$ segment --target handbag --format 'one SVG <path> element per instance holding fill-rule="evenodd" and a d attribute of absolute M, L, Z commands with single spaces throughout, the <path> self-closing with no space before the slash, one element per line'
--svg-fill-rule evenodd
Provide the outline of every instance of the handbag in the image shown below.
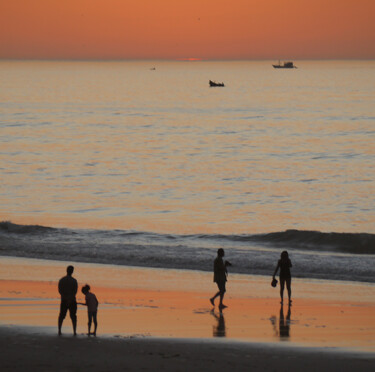
<path fill-rule="evenodd" d="M 273 287 L 276 287 L 278 282 L 276 278 L 273 278 L 271 282 L 271 286 Z"/>

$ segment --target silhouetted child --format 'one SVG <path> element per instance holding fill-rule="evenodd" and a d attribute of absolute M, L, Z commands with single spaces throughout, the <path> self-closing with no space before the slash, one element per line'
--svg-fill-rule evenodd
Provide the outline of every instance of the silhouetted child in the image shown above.
<path fill-rule="evenodd" d="M 90 286 L 86 284 L 81 290 L 85 297 L 86 302 L 84 303 L 79 303 L 86 306 L 87 306 L 88 314 L 88 335 L 92 335 L 96 336 L 97 326 L 97 311 L 99 302 L 94 294 L 90 292 Z M 95 332 L 91 333 L 91 328 L 92 320 L 94 323 L 94 331 Z"/>
<path fill-rule="evenodd" d="M 273 276 L 274 279 L 277 272 L 279 268 L 280 270 L 280 275 L 279 273 L 280 283 L 280 290 L 281 304 L 283 304 L 283 296 L 285 284 L 286 283 L 287 288 L 288 292 L 289 304 L 293 303 L 292 302 L 291 297 L 291 274 L 290 269 L 292 266 L 291 260 L 289 258 L 288 253 L 287 251 L 283 251 L 276 267 Z"/>

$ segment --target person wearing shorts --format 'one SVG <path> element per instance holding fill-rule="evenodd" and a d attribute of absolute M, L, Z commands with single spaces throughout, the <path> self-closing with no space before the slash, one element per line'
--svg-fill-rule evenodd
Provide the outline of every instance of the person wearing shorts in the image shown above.
<path fill-rule="evenodd" d="M 63 322 L 66 316 L 68 309 L 72 322 L 74 335 L 76 335 L 77 318 L 76 314 L 77 312 L 77 308 L 76 295 L 78 288 L 78 284 L 76 279 L 72 277 L 74 266 L 67 266 L 67 275 L 60 279 L 58 286 L 58 290 L 61 296 L 60 313 L 58 319 L 58 334 L 61 335 L 62 334 L 61 330 Z"/>

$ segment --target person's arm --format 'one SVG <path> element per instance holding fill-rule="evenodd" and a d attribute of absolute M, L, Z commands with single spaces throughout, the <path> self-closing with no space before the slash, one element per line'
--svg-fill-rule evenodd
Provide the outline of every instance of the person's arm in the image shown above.
<path fill-rule="evenodd" d="M 216 276 L 218 272 L 218 267 L 216 259 L 214 262 L 214 268 L 213 272 L 214 270 L 214 275 Z"/>
<path fill-rule="evenodd" d="M 292 267 L 292 264 L 290 259 L 289 262 L 289 267 Z"/>
<path fill-rule="evenodd" d="M 279 261 L 275 269 L 273 276 L 274 279 L 275 277 L 277 272 L 280 266 L 280 262 Z"/>
<path fill-rule="evenodd" d="M 77 304 L 84 305 L 84 306 L 88 306 L 87 302 L 87 298 L 85 296 L 85 303 L 79 302 L 77 302 Z"/>
<path fill-rule="evenodd" d="M 74 293 L 76 296 L 78 289 L 78 284 L 77 280 L 75 280 L 74 287 Z"/>

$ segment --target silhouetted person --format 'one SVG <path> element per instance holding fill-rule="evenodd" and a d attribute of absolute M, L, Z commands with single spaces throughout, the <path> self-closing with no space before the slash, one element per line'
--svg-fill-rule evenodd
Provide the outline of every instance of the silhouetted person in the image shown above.
<path fill-rule="evenodd" d="M 283 304 L 283 296 L 285 284 L 286 283 L 287 288 L 288 292 L 289 304 L 293 303 L 292 302 L 291 297 L 291 274 L 290 269 L 292 266 L 291 260 L 289 258 L 288 253 L 287 251 L 283 251 L 274 272 L 273 277 L 274 279 L 278 270 L 280 269 L 280 273 L 279 277 L 280 281 L 280 290 L 281 304 Z"/>
<path fill-rule="evenodd" d="M 82 292 L 85 296 L 85 303 L 78 303 L 87 306 L 88 314 L 88 335 L 92 335 L 96 336 L 97 326 L 97 311 L 99 302 L 94 294 L 90 292 L 90 286 L 86 284 L 81 290 Z M 91 326 L 93 320 L 94 326 L 94 331 L 95 332 L 91 333 Z"/>
<path fill-rule="evenodd" d="M 76 317 L 77 308 L 76 295 L 78 288 L 78 284 L 76 280 L 71 276 L 74 270 L 74 266 L 67 266 L 67 274 L 65 277 L 61 278 L 58 284 L 58 289 L 61 296 L 60 314 L 58 320 L 58 334 L 61 335 L 61 329 L 64 318 L 65 319 L 67 311 L 69 310 L 71 320 L 72 320 L 74 335 L 76 335 L 77 315 Z"/>
<path fill-rule="evenodd" d="M 217 322 L 217 326 L 213 326 L 213 337 L 226 337 L 226 329 L 224 315 L 222 311 L 221 310 L 218 316 L 212 309 L 211 314 L 216 318 Z"/>
<path fill-rule="evenodd" d="M 223 302 L 224 295 L 226 291 L 227 271 L 227 266 L 232 265 L 227 261 L 223 262 L 223 258 L 225 254 L 223 249 L 221 247 L 217 252 L 217 256 L 214 262 L 214 281 L 217 285 L 219 290 L 210 300 L 211 303 L 214 307 L 215 305 L 214 301 L 216 297 L 220 296 L 219 310 L 227 307 Z"/>
<path fill-rule="evenodd" d="M 284 317 L 283 306 L 282 304 L 280 310 L 279 329 L 279 334 L 280 338 L 289 338 L 290 334 L 290 326 L 291 308 L 289 304 L 288 308 L 288 311 L 286 319 Z"/>

